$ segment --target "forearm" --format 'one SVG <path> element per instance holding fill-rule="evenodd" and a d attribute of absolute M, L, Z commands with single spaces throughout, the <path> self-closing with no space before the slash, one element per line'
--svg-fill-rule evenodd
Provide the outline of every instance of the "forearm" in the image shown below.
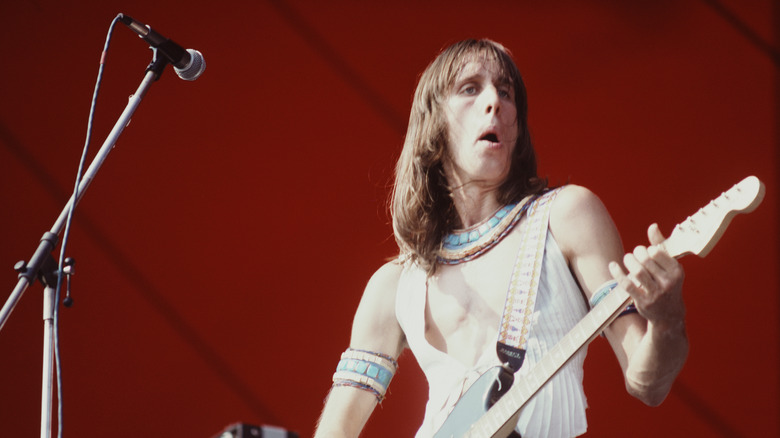
<path fill-rule="evenodd" d="M 376 399 L 371 393 L 348 387 L 333 387 L 330 392 L 321 416 L 318 422 L 314 438 L 353 438 L 358 437 L 376 405 Z"/>
<path fill-rule="evenodd" d="M 689 347 L 684 320 L 680 319 L 661 323 L 647 323 L 647 328 L 636 349 L 628 360 L 628 366 L 625 373 L 625 381 L 628 392 L 648 405 L 657 406 L 665 399 L 669 392 L 675 379 L 681 370 L 687 357 Z"/>

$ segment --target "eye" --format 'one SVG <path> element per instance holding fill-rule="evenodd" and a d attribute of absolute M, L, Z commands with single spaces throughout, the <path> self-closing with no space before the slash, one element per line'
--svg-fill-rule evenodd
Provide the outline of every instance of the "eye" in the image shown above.
<path fill-rule="evenodd" d="M 466 82 L 458 89 L 458 93 L 461 94 L 468 96 L 472 96 L 478 93 L 479 93 L 479 85 L 474 83 L 475 82 Z"/>
<path fill-rule="evenodd" d="M 513 99 L 513 94 L 510 88 L 505 88 L 503 87 L 498 89 L 498 93 L 501 98 L 512 99 Z"/>
<path fill-rule="evenodd" d="M 469 95 L 473 95 L 477 93 L 478 89 L 476 85 L 472 84 L 466 84 L 461 87 L 460 93 L 461 91 L 461 94 Z"/>

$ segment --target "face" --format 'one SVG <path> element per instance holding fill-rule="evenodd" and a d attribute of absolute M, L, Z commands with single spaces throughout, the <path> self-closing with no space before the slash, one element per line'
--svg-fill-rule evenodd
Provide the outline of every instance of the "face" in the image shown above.
<path fill-rule="evenodd" d="M 501 75 L 494 62 L 474 60 L 465 64 L 457 76 L 444 105 L 448 129 L 448 157 L 443 164 L 445 173 L 451 187 L 460 187 L 469 184 L 476 184 L 490 188 L 498 187 L 506 178 L 509 172 L 512 154 L 515 147 L 519 133 L 513 85 Z"/>

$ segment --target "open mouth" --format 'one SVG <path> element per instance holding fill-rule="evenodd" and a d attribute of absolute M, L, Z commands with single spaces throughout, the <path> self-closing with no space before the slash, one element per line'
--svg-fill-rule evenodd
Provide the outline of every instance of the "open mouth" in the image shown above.
<path fill-rule="evenodd" d="M 496 143 L 499 141 L 497 135 L 493 133 L 488 133 L 479 138 L 481 140 L 490 141 L 488 142 Z"/>

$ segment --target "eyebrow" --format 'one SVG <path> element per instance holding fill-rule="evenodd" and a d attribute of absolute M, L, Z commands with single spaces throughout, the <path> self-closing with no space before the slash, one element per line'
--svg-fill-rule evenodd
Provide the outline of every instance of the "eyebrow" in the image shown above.
<path fill-rule="evenodd" d="M 498 79 L 497 84 L 503 86 L 507 86 L 513 90 L 514 90 L 514 82 L 508 77 L 504 75 L 501 75 L 503 76 Z"/>
<path fill-rule="evenodd" d="M 484 75 L 478 72 L 461 77 L 460 75 L 455 77 L 453 81 L 453 86 L 458 84 L 472 82 L 478 79 L 482 79 Z"/>

